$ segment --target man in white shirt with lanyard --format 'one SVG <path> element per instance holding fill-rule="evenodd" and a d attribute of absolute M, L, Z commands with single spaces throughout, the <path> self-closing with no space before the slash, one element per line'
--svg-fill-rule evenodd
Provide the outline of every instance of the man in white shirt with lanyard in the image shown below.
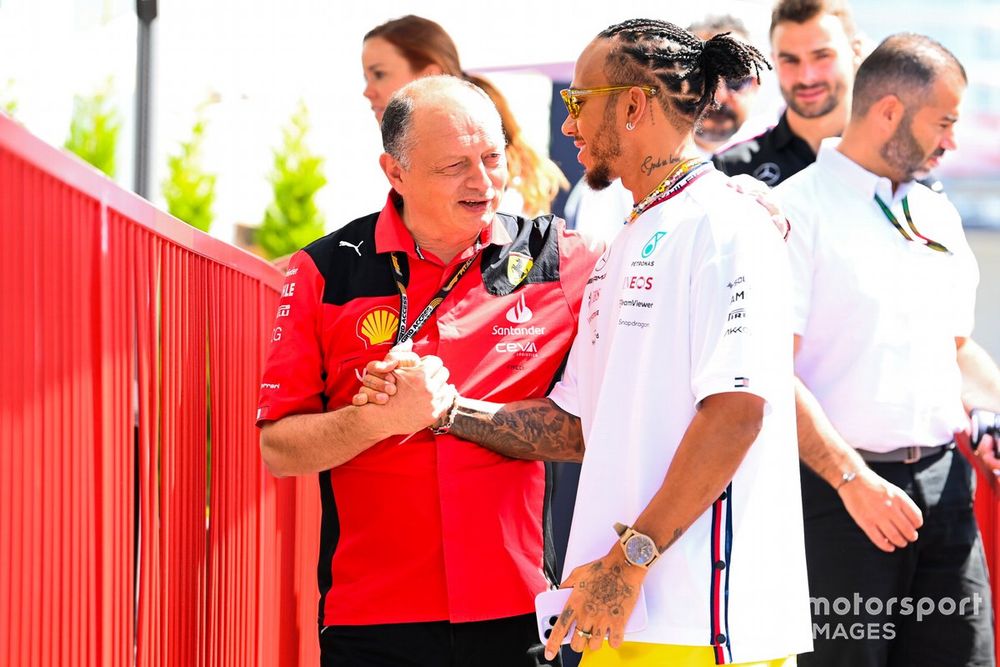
<path fill-rule="evenodd" d="M 590 184 L 600 188 L 619 176 L 636 203 L 626 225 L 596 266 L 585 290 L 578 331 L 563 378 L 547 398 L 499 404 L 458 397 L 441 428 L 515 459 L 584 460 L 566 560 L 571 573 L 562 586 L 574 589 L 545 647 L 550 658 L 573 625 L 571 648 L 585 652 L 582 665 L 794 665 L 794 654 L 811 649 L 795 436 L 788 265 L 785 250 L 767 212 L 752 197 L 734 192 L 710 163 L 696 156 L 691 129 L 722 80 L 753 76 L 765 61 L 755 49 L 726 35 L 704 41 L 670 23 L 635 19 L 607 28 L 585 49 L 576 65 L 573 87 L 562 92 L 569 113 L 562 130 L 575 141 Z M 625 623 L 642 587 L 650 617 L 646 629 L 624 638 Z M 383 382 L 370 377 L 368 390 L 384 390 Z"/>
<path fill-rule="evenodd" d="M 852 118 L 841 139 L 824 140 L 816 162 L 775 189 L 793 226 L 789 244 L 792 261 L 797 375 L 805 386 L 799 389 L 799 431 L 803 473 L 803 498 L 816 652 L 800 659 L 802 665 L 869 667 L 888 665 L 992 665 L 994 648 L 989 583 L 972 505 L 970 464 L 955 448 L 953 435 L 969 426 L 965 408 L 1000 406 L 1000 370 L 970 338 L 978 271 L 957 212 L 947 199 L 914 182 L 914 174 L 935 167 L 943 151 L 955 149 L 953 132 L 967 80 L 960 62 L 940 44 L 923 36 L 902 33 L 886 39 L 859 68 L 854 86 Z M 989 436 L 976 451 L 987 467 L 998 467 Z"/>

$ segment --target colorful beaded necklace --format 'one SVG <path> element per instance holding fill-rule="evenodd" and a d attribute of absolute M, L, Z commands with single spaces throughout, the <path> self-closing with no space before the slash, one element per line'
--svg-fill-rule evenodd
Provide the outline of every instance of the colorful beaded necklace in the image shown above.
<path fill-rule="evenodd" d="M 700 158 L 690 158 L 680 162 L 672 168 L 661 182 L 647 195 L 638 203 L 634 205 L 632 210 L 625 221 L 626 225 L 630 224 L 649 208 L 662 200 L 671 196 L 683 188 L 700 174 L 701 168 L 709 164 L 707 160 Z"/>

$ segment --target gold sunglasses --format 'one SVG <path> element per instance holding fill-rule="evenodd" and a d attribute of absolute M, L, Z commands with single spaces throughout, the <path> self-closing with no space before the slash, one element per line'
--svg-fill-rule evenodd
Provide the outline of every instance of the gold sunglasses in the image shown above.
<path fill-rule="evenodd" d="M 570 88 L 561 90 L 560 94 L 569 114 L 574 119 L 578 119 L 583 101 L 583 98 L 594 95 L 608 95 L 627 90 L 636 87 L 640 89 L 647 95 L 654 98 L 659 90 L 655 86 L 637 85 L 626 85 L 579 89 Z"/>

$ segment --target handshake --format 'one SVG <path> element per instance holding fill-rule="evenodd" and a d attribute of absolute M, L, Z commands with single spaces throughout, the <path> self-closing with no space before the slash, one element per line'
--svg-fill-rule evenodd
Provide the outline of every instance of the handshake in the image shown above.
<path fill-rule="evenodd" d="M 412 351 L 412 340 L 393 347 L 383 360 L 369 362 L 366 366 L 358 392 L 352 397 L 352 405 L 358 407 L 369 405 L 386 410 L 386 424 L 394 435 L 411 435 L 424 428 L 433 428 L 444 423 L 458 395 L 456 388 L 448 383 L 449 372 L 440 358 L 433 356 L 420 357 Z"/>

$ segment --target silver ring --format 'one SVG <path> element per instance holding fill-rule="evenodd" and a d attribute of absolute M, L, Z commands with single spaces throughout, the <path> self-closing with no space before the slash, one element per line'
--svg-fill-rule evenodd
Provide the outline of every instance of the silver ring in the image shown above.
<path fill-rule="evenodd" d="M 576 633 L 582 638 L 587 639 L 589 640 L 592 636 L 592 632 L 588 631 L 584 631 L 577 628 Z"/>

